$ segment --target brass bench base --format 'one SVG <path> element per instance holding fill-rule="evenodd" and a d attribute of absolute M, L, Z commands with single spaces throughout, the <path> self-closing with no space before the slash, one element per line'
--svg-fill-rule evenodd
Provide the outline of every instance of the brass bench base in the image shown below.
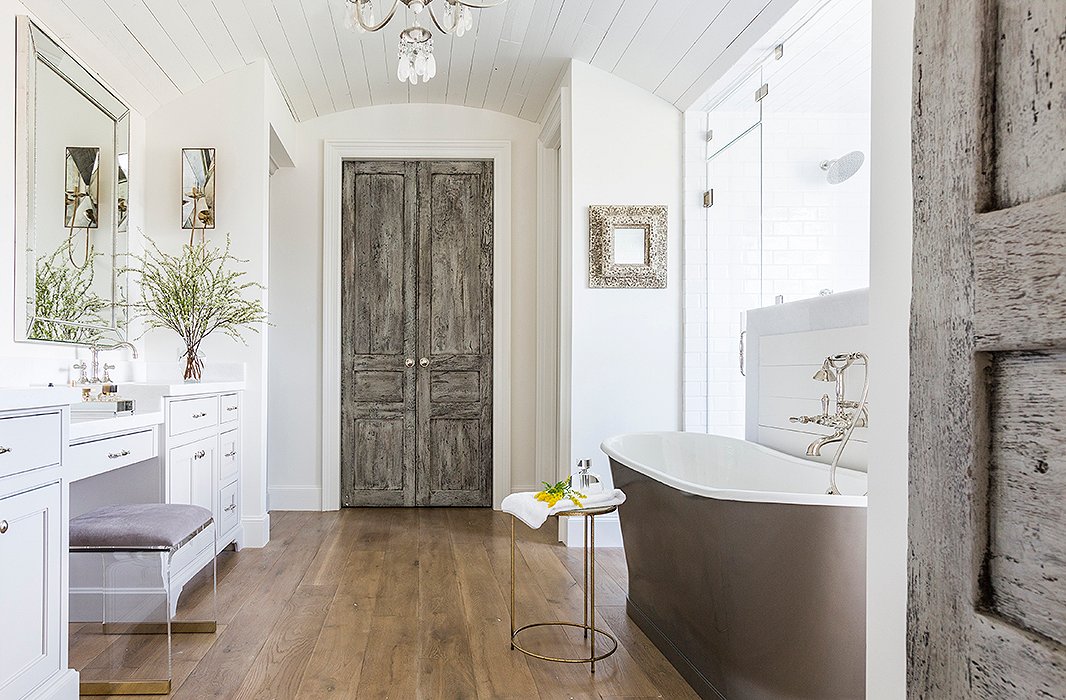
<path fill-rule="evenodd" d="M 171 692 L 171 679 L 162 680 L 114 681 L 84 681 L 80 683 L 80 696 L 134 695 L 165 695 Z"/>

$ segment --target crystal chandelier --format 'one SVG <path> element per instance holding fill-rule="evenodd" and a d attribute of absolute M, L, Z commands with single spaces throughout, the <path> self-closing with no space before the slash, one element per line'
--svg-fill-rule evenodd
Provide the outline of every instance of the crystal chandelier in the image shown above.
<path fill-rule="evenodd" d="M 420 78 L 424 83 L 436 75 L 436 61 L 433 55 L 433 34 L 419 23 L 422 12 L 427 9 L 432 22 L 442 33 L 461 37 L 474 25 L 471 8 L 478 9 L 490 8 L 503 4 L 504 0 L 489 4 L 472 3 L 465 0 L 392 0 L 391 7 L 381 21 L 377 21 L 375 10 L 375 0 L 346 0 L 345 27 L 361 32 L 375 32 L 387 25 L 396 13 L 401 3 L 415 13 L 414 24 L 401 32 L 399 41 L 398 54 L 397 77 L 401 82 L 407 81 L 416 86 Z M 442 5 L 443 9 L 439 18 L 435 9 Z"/>

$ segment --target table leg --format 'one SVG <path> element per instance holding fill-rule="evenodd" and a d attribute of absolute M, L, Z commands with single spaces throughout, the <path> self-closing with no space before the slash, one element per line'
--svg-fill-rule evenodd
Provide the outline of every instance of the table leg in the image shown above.
<path fill-rule="evenodd" d="M 588 626 L 589 622 L 588 609 L 589 571 L 589 516 L 583 516 L 584 525 L 583 536 L 583 566 L 584 574 L 583 597 L 583 624 L 585 628 L 583 631 L 585 639 L 589 636 Z"/>
<path fill-rule="evenodd" d="M 591 632 L 590 637 L 590 645 L 591 673 L 595 674 L 595 668 L 596 664 L 595 659 L 595 641 L 596 637 L 595 626 L 595 525 L 593 516 L 588 516 L 590 523 L 590 543 L 589 554 L 590 584 L 588 588 L 590 621 Z"/>
<path fill-rule="evenodd" d="M 512 515 L 511 526 L 510 549 L 510 620 L 511 642 L 511 649 L 514 650 L 515 616 L 515 519 Z"/>

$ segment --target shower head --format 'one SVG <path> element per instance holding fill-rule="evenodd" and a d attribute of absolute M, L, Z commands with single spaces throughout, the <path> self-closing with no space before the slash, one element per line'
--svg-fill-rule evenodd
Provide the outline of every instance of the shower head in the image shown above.
<path fill-rule="evenodd" d="M 829 382 L 835 382 L 837 378 L 837 375 L 831 365 L 830 359 L 826 358 L 821 369 L 815 373 L 812 379 L 816 381 Z"/>
<path fill-rule="evenodd" d="M 838 158 L 833 160 L 824 160 L 820 165 L 821 169 L 826 172 L 826 179 L 829 184 L 839 184 L 854 176 L 864 163 L 864 154 L 858 150 L 849 152 Z"/>

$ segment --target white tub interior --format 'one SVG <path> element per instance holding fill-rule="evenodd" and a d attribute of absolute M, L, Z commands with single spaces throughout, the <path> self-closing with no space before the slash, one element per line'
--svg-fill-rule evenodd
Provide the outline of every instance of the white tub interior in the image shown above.
<path fill-rule="evenodd" d="M 757 444 L 733 438 L 702 433 L 666 432 L 647 432 L 610 437 L 601 444 L 601 449 L 616 461 L 675 488 L 700 496 L 742 501 L 866 507 L 867 478 L 865 473 L 842 468 L 837 470 L 836 479 L 841 495 L 826 495 L 829 484 L 829 467 L 824 464 L 784 454 Z"/>

